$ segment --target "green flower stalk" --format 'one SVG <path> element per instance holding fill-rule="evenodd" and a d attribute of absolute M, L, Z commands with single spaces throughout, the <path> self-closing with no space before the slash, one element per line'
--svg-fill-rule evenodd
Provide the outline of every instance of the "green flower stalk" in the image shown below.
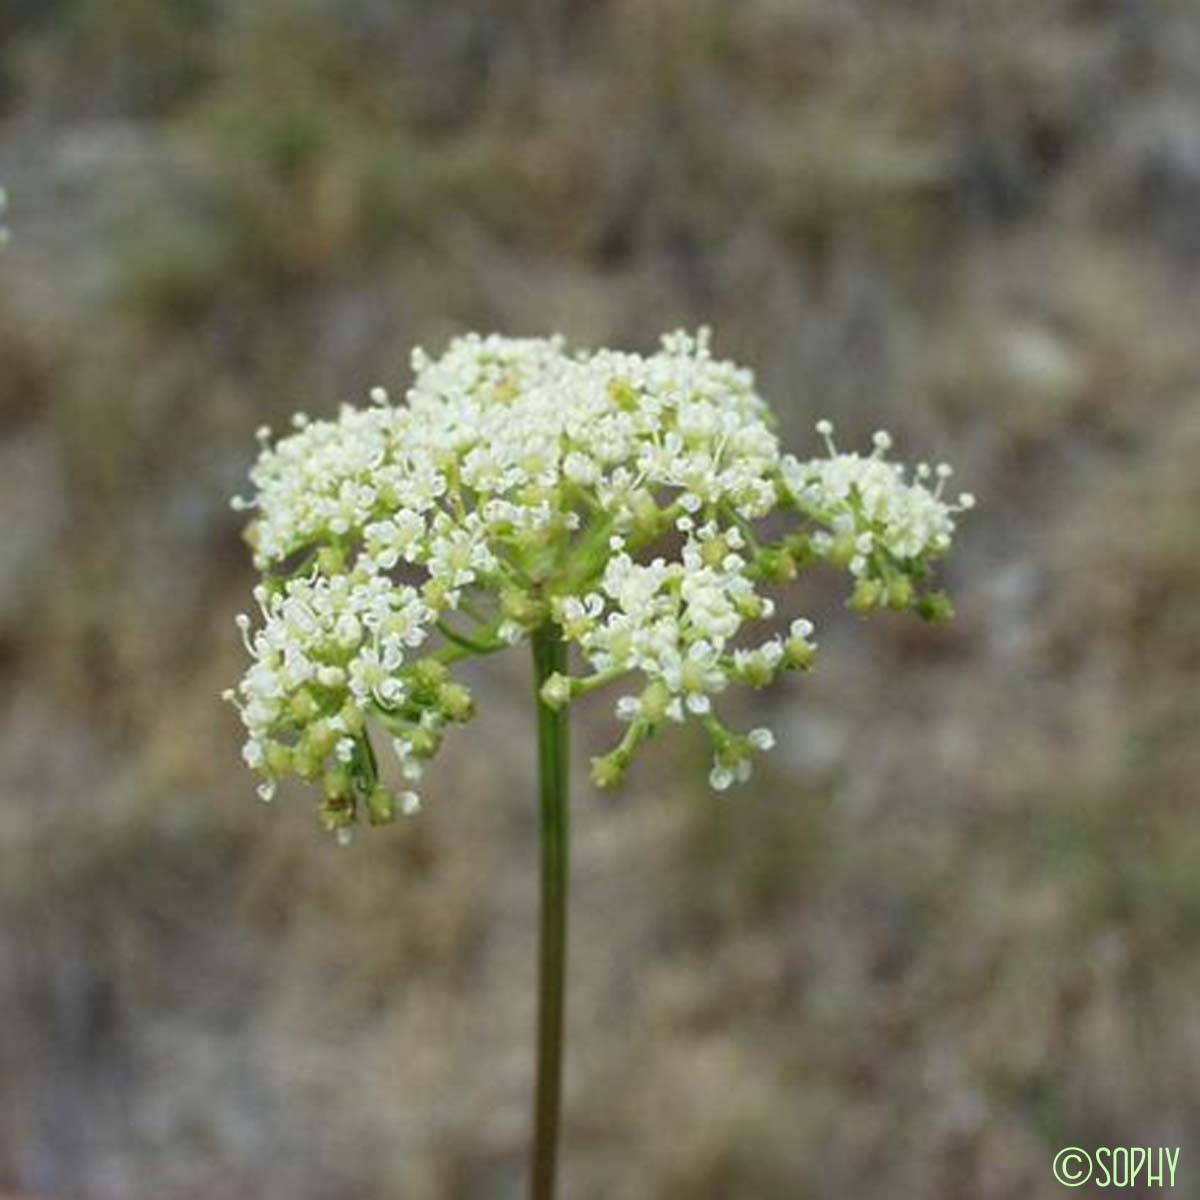
<path fill-rule="evenodd" d="M 657 354 L 569 353 L 561 339 L 460 338 L 438 359 L 414 353 L 414 382 L 401 405 L 376 388 L 367 408 L 344 407 L 332 422 L 294 418 L 295 431 L 275 443 L 263 428 L 252 497 L 233 504 L 254 514 L 247 535 L 263 579 L 254 591 L 260 618 L 239 617 L 252 663 L 238 687 L 227 692 L 246 726 L 245 761 L 260 775 L 259 794 L 269 801 L 282 777 L 296 774 L 321 790 L 320 817 L 339 840 L 420 809 L 417 785 L 450 728 L 473 717 L 473 697 L 453 672 L 461 661 L 529 641 L 534 653 L 543 841 L 538 1069 L 532 1197 L 553 1196 L 560 1102 L 567 891 L 567 714 L 572 701 L 612 686 L 621 737 L 592 763 L 592 779 L 601 788 L 616 784 L 645 743 L 666 726 L 695 720 L 712 746 L 710 784 L 720 792 L 749 777 L 754 757 L 775 744 L 768 729 L 731 730 L 718 715 L 713 701 L 733 683 L 765 688 L 782 672 L 808 670 L 816 653 L 812 624 L 801 616 L 780 627 L 772 594 L 806 569 L 827 563 L 850 573 L 852 609 L 908 609 L 930 620 L 950 615 L 949 602 L 928 586 L 933 563 L 949 550 L 957 516 L 974 504 L 971 496 L 944 497 L 949 466 L 906 468 L 886 458 L 892 439 L 877 432 L 869 455 L 838 451 L 829 422 L 817 423 L 826 453 L 806 462 L 783 452 L 749 370 L 712 358 L 708 332 L 665 336 Z M 768 538 L 760 523 L 773 512 L 790 516 L 786 532 Z"/>

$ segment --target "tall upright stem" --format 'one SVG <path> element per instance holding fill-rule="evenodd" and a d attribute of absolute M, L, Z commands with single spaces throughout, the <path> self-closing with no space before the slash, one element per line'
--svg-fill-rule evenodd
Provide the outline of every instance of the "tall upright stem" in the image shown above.
<path fill-rule="evenodd" d="M 566 646 L 555 627 L 547 623 L 532 635 L 538 731 L 541 845 L 540 931 L 535 1126 L 530 1195 L 533 1200 L 554 1200 L 561 1100 L 567 936 L 568 850 L 568 718 L 565 708 L 551 709 L 540 698 L 541 685 L 556 671 L 566 671 Z"/>

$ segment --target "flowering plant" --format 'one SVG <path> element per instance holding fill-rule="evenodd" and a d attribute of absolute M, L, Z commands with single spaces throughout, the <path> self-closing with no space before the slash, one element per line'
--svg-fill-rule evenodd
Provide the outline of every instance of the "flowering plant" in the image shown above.
<path fill-rule="evenodd" d="M 829 422 L 818 423 L 826 455 L 806 462 L 783 452 L 750 371 L 711 356 L 708 332 L 667 335 L 656 354 L 569 353 L 561 339 L 460 338 L 438 359 L 413 353 L 414 382 L 401 405 L 376 388 L 369 408 L 344 407 L 335 421 L 294 418 L 295 432 L 272 444 L 268 430 L 251 477 L 257 493 L 233 503 L 254 513 L 247 535 L 263 578 L 255 592 L 261 619 L 239 618 L 253 662 L 231 699 L 247 728 L 244 755 L 266 800 L 290 773 L 321 784 L 321 820 L 344 842 L 358 826 L 383 824 L 421 807 L 416 787 L 448 728 L 473 716 L 472 696 L 452 670 L 460 661 L 530 640 L 534 649 L 544 825 L 542 971 L 535 1197 L 552 1195 L 561 1047 L 566 868 L 566 708 L 582 694 L 619 684 L 615 712 L 624 729 L 614 748 L 591 761 L 597 785 L 615 785 L 641 746 L 665 725 L 694 720 L 712 745 L 711 786 L 720 791 L 749 776 L 753 757 L 774 744 L 769 730 L 733 731 L 718 717 L 712 700 L 734 683 L 764 688 L 782 671 L 808 669 L 817 650 L 806 618 L 754 639 L 749 630 L 776 615 L 769 589 L 792 580 L 800 569 L 825 562 L 849 570 L 852 608 L 913 610 L 930 620 L 950 615 L 945 596 L 928 588 L 931 564 L 950 547 L 956 515 L 973 505 L 971 496 L 944 497 L 949 467 L 907 469 L 886 457 L 892 439 L 877 432 L 870 454 L 838 451 Z M 401 782 L 392 783 L 374 748 L 380 736 L 391 744 Z M 787 533 L 767 538 L 760 521 L 777 510 L 792 517 Z M 580 668 L 568 668 L 571 645 Z"/>

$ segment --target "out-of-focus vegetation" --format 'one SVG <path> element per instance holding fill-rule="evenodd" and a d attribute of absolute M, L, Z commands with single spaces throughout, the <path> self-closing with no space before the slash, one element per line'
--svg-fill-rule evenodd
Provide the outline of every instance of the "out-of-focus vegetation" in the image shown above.
<path fill-rule="evenodd" d="M 408 349 L 472 326 L 646 347 L 664 327 L 712 322 L 721 350 L 755 364 L 794 446 L 827 414 L 849 438 L 885 424 L 912 455 L 949 456 L 979 499 L 949 579 L 961 616 L 948 630 L 859 622 L 820 586 L 793 604 L 819 621 L 823 652 L 815 675 L 756 699 L 783 742 L 750 791 L 715 800 L 703 787 L 703 748 L 681 736 L 612 800 L 578 780 L 565 1196 L 599 1200 L 1054 1198 L 1050 1161 L 1061 1146 L 1186 1144 L 1200 1126 L 1200 687 L 1200 11 L 1188 0 L 740 0 L 7 0 L 0 12 L 0 167 L 14 236 L 0 273 L 0 1187 L 78 1200 L 421 1200 L 519 1196 L 530 1089 L 535 855 L 527 664 L 499 660 L 479 674 L 482 716 L 438 762 L 426 815 L 341 852 L 317 834 L 306 797 L 261 807 L 239 762 L 236 720 L 215 697 L 242 669 L 233 618 L 251 577 L 227 497 L 241 486 L 257 427 L 404 382 Z M 576 755 L 600 742 L 584 722 Z"/>

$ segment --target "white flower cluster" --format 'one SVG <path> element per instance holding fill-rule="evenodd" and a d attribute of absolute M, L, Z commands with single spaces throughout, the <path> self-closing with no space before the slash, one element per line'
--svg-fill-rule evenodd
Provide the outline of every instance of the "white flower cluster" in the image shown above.
<path fill-rule="evenodd" d="M 256 591 L 262 623 L 241 618 L 253 662 L 238 688 L 228 693 L 247 726 L 246 761 L 265 778 L 259 792 L 268 799 L 285 773 L 324 783 L 324 822 L 344 837 L 364 814 L 375 823 L 418 807 L 416 793 L 387 785 L 371 744 L 372 729 L 390 738 L 406 782 L 415 781 L 449 723 L 469 718 L 472 698 L 449 674 L 456 660 L 509 646 L 551 621 L 591 667 L 587 675 L 551 677 L 541 696 L 552 707 L 636 672 L 642 683 L 616 702 L 626 732 L 615 750 L 592 763 L 597 783 L 616 782 L 639 744 L 665 722 L 699 719 L 713 744 L 712 785 L 721 789 L 749 774 L 751 754 L 774 743 L 768 730 L 735 735 L 717 720 L 711 700 L 733 681 L 763 687 L 782 669 L 805 669 L 813 658 L 812 625 L 802 620 L 754 645 L 740 644 L 746 622 L 771 620 L 775 604 L 758 589 L 793 577 L 798 567 L 821 558 L 851 567 L 861 608 L 865 582 L 884 588 L 874 602 L 921 607 L 916 591 L 930 560 L 947 549 L 956 507 L 884 459 L 881 437 L 872 456 L 838 455 L 804 464 L 782 454 L 750 372 L 712 357 L 707 333 L 669 335 L 655 354 L 568 353 L 561 339 L 459 338 L 440 359 L 413 354 L 414 382 L 401 405 L 377 388 L 367 409 L 344 407 L 332 422 L 294 418 L 295 431 L 272 446 L 268 430 L 251 476 L 256 495 L 233 504 L 255 514 L 247 535 L 264 580 Z M 756 538 L 753 523 L 779 507 L 799 514 L 802 527 L 774 545 Z"/>
<path fill-rule="evenodd" d="M 595 674 L 577 682 L 553 678 L 542 694 L 548 704 L 563 702 L 575 692 L 638 672 L 645 682 L 641 692 L 618 698 L 615 712 L 629 727 L 619 745 L 609 754 L 593 761 L 593 778 L 601 787 L 618 780 L 639 744 L 665 721 L 682 722 L 689 715 L 700 718 L 713 741 L 714 761 L 710 782 L 719 790 L 750 775 L 750 751 L 769 749 L 774 742 L 767 730 L 755 730 L 745 739 L 732 734 L 714 717 L 711 697 L 736 680 L 760 687 L 771 681 L 779 669 L 808 667 L 815 647 L 809 640 L 811 622 L 796 620 L 786 640 L 776 635 L 753 648 L 733 649 L 730 644 L 747 621 L 770 619 L 775 602 L 758 594 L 749 572 L 746 539 L 736 524 L 723 529 L 713 520 L 696 530 L 690 516 L 682 515 L 675 522 L 687 538 L 677 559 L 656 558 L 644 565 L 633 561 L 619 537 L 595 591 L 556 598 L 552 613 L 566 638 L 579 645 Z"/>
<path fill-rule="evenodd" d="M 907 482 L 905 466 L 884 458 L 893 441 L 884 430 L 874 433 L 872 454 L 839 453 L 833 441 L 833 424 L 823 419 L 815 427 L 826 443 L 829 457 L 802 463 L 787 455 L 782 462 L 782 475 L 799 509 L 823 527 L 811 537 L 809 547 L 816 556 L 848 569 L 857 582 L 851 605 L 863 611 L 884 604 L 903 609 L 911 606 L 915 584 L 925 577 L 929 563 L 950 549 L 957 514 L 971 509 L 976 502 L 970 493 L 961 493 L 953 504 L 943 499 L 944 484 L 954 472 L 945 462 L 932 469 L 925 462 L 916 466 L 913 483 Z M 925 484 L 935 474 L 937 481 L 932 492 Z M 946 603 L 940 596 L 933 599 L 935 609 Z"/>

